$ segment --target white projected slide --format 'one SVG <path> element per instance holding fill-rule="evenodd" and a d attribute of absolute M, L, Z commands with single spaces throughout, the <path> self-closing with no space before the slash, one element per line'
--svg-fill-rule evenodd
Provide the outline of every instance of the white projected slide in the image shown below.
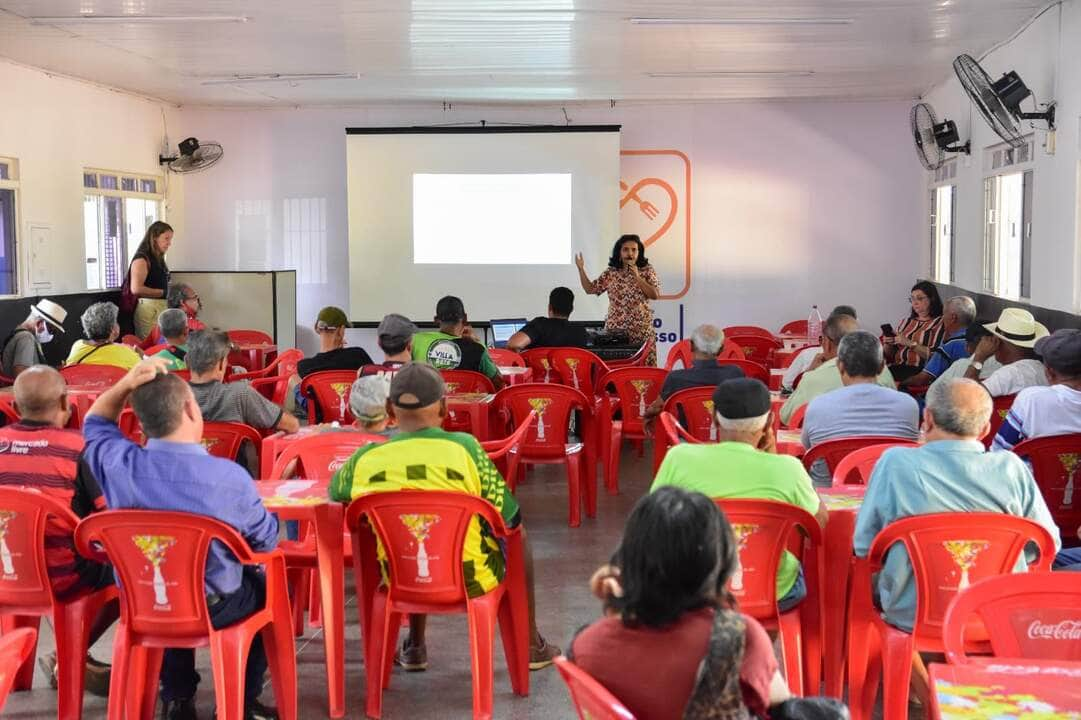
<path fill-rule="evenodd" d="M 527 265 L 564 264 L 571 261 L 571 200 L 572 178 L 570 174 L 446 174 L 413 174 L 413 262 L 421 264 L 506 264 Z"/>

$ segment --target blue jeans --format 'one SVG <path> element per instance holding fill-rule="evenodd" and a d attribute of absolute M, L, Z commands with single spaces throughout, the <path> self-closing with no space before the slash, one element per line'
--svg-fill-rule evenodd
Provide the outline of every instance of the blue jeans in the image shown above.
<path fill-rule="evenodd" d="M 1052 570 L 1059 571 L 1063 570 L 1068 571 L 1081 572 L 1081 547 L 1073 547 L 1075 548 L 1062 549 L 1055 557 L 1053 561 Z"/>
<path fill-rule="evenodd" d="M 807 596 L 807 590 L 802 567 L 799 570 L 795 583 L 786 595 L 778 600 L 778 611 L 785 612 L 794 608 Z"/>

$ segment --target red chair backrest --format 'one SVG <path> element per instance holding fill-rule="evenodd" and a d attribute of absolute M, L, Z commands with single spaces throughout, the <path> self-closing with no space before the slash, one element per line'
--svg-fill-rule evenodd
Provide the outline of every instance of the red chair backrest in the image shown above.
<path fill-rule="evenodd" d="M 503 348 L 489 348 L 488 353 L 492 360 L 497 366 L 510 367 L 526 367 L 526 362 L 520 354 L 514 351 Z"/>
<path fill-rule="evenodd" d="M 989 576 L 1010 574 L 1028 542 L 1036 543 L 1040 556 L 1034 567 L 1038 570 L 1048 570 L 1056 550 L 1051 536 L 1042 526 L 1030 520 L 1002 513 L 967 512 L 918 515 L 893 522 L 875 536 L 866 559 L 872 573 L 881 569 L 890 548 L 899 543 L 905 548 L 911 564 L 917 594 L 914 633 L 926 637 L 940 637 L 947 608 L 957 593 L 976 581 Z"/>
<path fill-rule="evenodd" d="M 674 446 L 682 442 L 694 444 L 703 442 L 687 432 L 675 417 L 669 412 L 662 411 L 659 415 L 659 420 L 663 429 L 668 447 Z"/>
<path fill-rule="evenodd" d="M 356 379 L 356 370 L 328 370 L 310 374 L 301 381 L 300 388 L 302 395 L 309 399 L 308 415 L 310 424 L 337 421 L 343 425 L 352 424 L 354 420 L 349 405 L 349 396 L 352 384 Z"/>
<path fill-rule="evenodd" d="M 808 332 L 808 321 L 804 319 L 802 320 L 795 320 L 785 323 L 780 329 L 779 334 L 788 334 L 800 336 L 806 336 Z"/>
<path fill-rule="evenodd" d="M 203 434 L 201 442 L 211 456 L 235 460 L 244 442 L 249 441 L 257 451 L 261 446 L 262 437 L 257 429 L 245 424 L 236 422 L 220 422 L 204 421 Z"/>
<path fill-rule="evenodd" d="M 17 672 L 31 653 L 36 645 L 37 639 L 37 629 L 26 627 L 7 631 L 0 639 L 0 710 L 2 710 L 14 683 Z"/>
<path fill-rule="evenodd" d="M 624 433 L 640 434 L 644 432 L 644 412 L 657 398 L 668 372 L 660 368 L 640 367 L 628 367 L 611 370 L 603 374 L 596 386 L 603 391 L 611 385 L 615 388 L 619 401 Z"/>
<path fill-rule="evenodd" d="M 74 532 L 78 519 L 68 506 L 49 496 L 28 487 L 0 487 L 0 614 L 5 613 L 5 607 L 50 608 L 54 599 L 48 575 L 45 553 L 45 534 L 47 526 L 55 532 Z"/>
<path fill-rule="evenodd" d="M 516 426 L 521 425 L 530 412 L 535 411 L 537 416 L 522 439 L 519 446 L 523 457 L 556 457 L 565 455 L 568 438 L 568 425 L 571 412 L 576 409 L 581 411 L 587 421 L 591 415 L 591 404 L 584 394 L 571 387 L 549 383 L 528 383 L 503 388 L 495 397 L 493 404 L 497 411 L 507 411 Z"/>
<path fill-rule="evenodd" d="M 121 413 L 118 419 L 118 427 L 126 438 L 140 445 L 144 444 L 146 439 L 137 416 L 131 408 L 124 408 Z"/>
<path fill-rule="evenodd" d="M 770 381 L 770 370 L 764 365 L 758 362 L 750 360 L 732 359 L 723 359 L 718 361 L 718 365 L 739 367 L 743 372 L 746 377 L 759 380 L 768 386 Z"/>
<path fill-rule="evenodd" d="M 439 370 L 445 382 L 447 394 L 464 393 L 491 393 L 495 392 L 493 382 L 486 376 L 479 372 L 467 370 L 448 370 Z"/>
<path fill-rule="evenodd" d="M 358 534 L 361 518 L 366 517 L 385 551 L 391 582 L 388 593 L 392 601 L 439 605 L 460 606 L 468 597 L 462 565 L 464 543 L 472 518 L 477 515 L 486 522 L 497 538 L 511 535 L 498 511 L 486 500 L 469 494 L 445 491 L 411 491 L 374 492 L 352 500 L 346 512 L 346 524 L 353 537 L 355 558 L 363 551 Z"/>
<path fill-rule="evenodd" d="M 990 448 L 994 439 L 999 429 L 1005 420 L 1017 394 L 1011 394 L 992 398 L 993 410 L 990 419 L 990 428 L 987 435 L 982 439 L 985 447 Z"/>
<path fill-rule="evenodd" d="M 227 379 L 230 383 L 242 380 L 250 380 L 274 377 L 290 377 L 296 373 L 298 362 L 304 358 L 302 351 L 294 348 L 290 348 L 279 353 L 275 359 L 263 369 L 242 373 L 231 374 Z"/>
<path fill-rule="evenodd" d="M 975 583 L 955 596 L 946 612 L 943 639 L 948 662 L 964 664 L 970 661 L 965 654 L 964 632 L 974 616 L 978 617 L 988 634 L 994 657 L 1015 659 L 1023 658 L 1060 661 L 1081 661 L 1081 579 L 1074 573 L 1051 573 L 1033 572 L 989 577 Z"/>
<path fill-rule="evenodd" d="M 803 423 L 809 402 L 797 407 L 790 416 L 788 423 L 784 426 L 790 429 L 802 429 Z"/>
<path fill-rule="evenodd" d="M 730 338 L 726 338 L 718 357 L 718 361 L 736 359 L 740 360 L 747 359 L 743 349 L 739 344 L 735 342 Z"/>
<path fill-rule="evenodd" d="M 81 364 L 65 366 L 59 370 L 68 387 L 99 388 L 103 391 L 113 386 L 126 375 L 126 370 L 112 365 L 100 365 Z"/>
<path fill-rule="evenodd" d="M 329 481 L 334 474 L 360 447 L 373 443 L 385 442 L 386 437 L 355 431 L 344 431 L 327 431 L 301 438 L 286 446 L 284 450 L 275 460 L 269 477 L 263 480 L 281 480 L 283 472 L 293 460 L 297 461 L 296 476 L 310 480 Z"/>
<path fill-rule="evenodd" d="M 559 375 L 552 365 L 549 356 L 550 348 L 541 348 L 527 349 L 521 353 L 521 357 L 528 367 L 533 368 L 533 376 L 532 381 L 540 383 L 559 382 Z"/>
<path fill-rule="evenodd" d="M 764 327 L 749 325 L 734 325 L 723 328 L 724 337 L 739 336 L 757 336 L 772 340 L 774 336 L 772 332 Z"/>
<path fill-rule="evenodd" d="M 8 423 L 14 423 L 19 422 L 20 416 L 15 406 L 15 401 L 14 394 L 2 394 L 0 397 L 0 414 L 5 418 Z"/>
<path fill-rule="evenodd" d="M 121 339 L 121 343 L 130 347 L 135 348 L 144 349 L 143 342 L 136 335 L 130 334 L 126 334 Z"/>
<path fill-rule="evenodd" d="M 918 444 L 910 441 L 895 440 L 890 442 L 886 442 L 862 447 L 847 453 L 836 465 L 832 474 L 832 486 L 836 487 L 848 484 L 861 485 L 866 485 L 878 460 L 887 449 L 898 446 L 914 446 Z"/>
<path fill-rule="evenodd" d="M 767 367 L 771 366 L 774 352 L 782 348 L 782 343 L 771 336 L 765 337 L 758 335 L 726 335 L 726 342 L 731 342 L 741 348 L 746 359 L 751 360 Z"/>
<path fill-rule="evenodd" d="M 822 531 L 814 516 L 801 508 L 785 503 L 771 500 L 727 499 L 715 498 L 715 502 L 729 520 L 737 544 L 739 565 L 729 582 L 729 589 L 738 600 L 741 611 L 756 618 L 776 617 L 777 611 L 777 571 L 784 550 L 799 547 L 803 537 L 817 547 L 822 547 Z M 802 557 L 802 553 L 796 552 L 797 557 Z"/>
<path fill-rule="evenodd" d="M 96 392 L 81 392 L 77 393 L 72 393 L 68 395 L 69 404 L 71 409 L 71 415 L 66 427 L 74 429 L 80 429 L 87 414 L 94 401 L 99 397 L 100 393 Z"/>
<path fill-rule="evenodd" d="M 492 461 L 494 461 L 504 456 L 512 450 L 518 447 L 528 431 L 530 426 L 537 414 L 536 411 L 531 411 L 527 417 L 515 428 L 511 434 L 504 438 L 496 440 L 482 441 L 481 445 Z"/>
<path fill-rule="evenodd" d="M 551 348 L 549 355 L 549 359 L 560 378 L 562 384 L 572 387 L 591 399 L 596 393 L 596 381 L 600 375 L 608 371 L 609 367 L 596 355 L 588 350 L 577 348 Z"/>
<path fill-rule="evenodd" d="M 288 391 L 290 376 L 286 375 L 279 375 L 270 377 L 256 378 L 250 381 L 250 386 L 271 402 L 280 406 L 284 405 Z"/>
<path fill-rule="evenodd" d="M 628 358 L 605 361 L 609 368 L 613 369 L 621 367 L 646 367 L 646 361 L 655 343 L 656 342 L 651 338 L 644 342 L 638 351 L 632 356 Z"/>
<path fill-rule="evenodd" d="M 76 547 L 84 554 L 92 553 L 93 543 L 101 543 L 118 577 L 122 595 L 121 615 L 132 634 L 159 637 L 189 637 L 207 634 L 211 627 L 204 584 L 206 560 L 211 541 L 217 540 L 241 562 L 252 562 L 252 551 L 235 529 L 211 517 L 177 512 L 138 510 L 110 510 L 91 515 L 80 522 L 75 533 Z"/>
<path fill-rule="evenodd" d="M 803 456 L 802 461 L 808 471 L 817 460 L 824 459 L 831 477 L 839 463 L 849 454 L 857 450 L 873 445 L 887 444 L 912 446 L 918 443 L 887 436 L 858 436 L 825 441 L 812 446 Z"/>
<path fill-rule="evenodd" d="M 1026 440 L 1016 445 L 1012 451 L 1028 460 L 1038 487 L 1064 540 L 1073 541 L 1078 537 L 1078 530 L 1081 525 L 1081 449 L 1081 434 L 1068 434 Z"/>
<path fill-rule="evenodd" d="M 669 349 L 664 366 L 664 370 L 671 371 L 678 361 L 685 368 L 690 368 L 693 364 L 693 350 L 689 339 L 685 339 L 676 343 Z"/>
<path fill-rule="evenodd" d="M 580 720 L 635 720 L 634 715 L 611 693 L 587 673 L 565 657 L 561 656 L 555 659 L 556 666 L 567 687 Z"/>
<path fill-rule="evenodd" d="M 713 421 L 714 409 L 712 397 L 715 388 L 710 386 L 703 386 L 681 390 L 671 395 L 665 403 L 663 409 L 675 417 L 690 435 L 702 442 L 717 442 L 717 433 Z"/>
<path fill-rule="evenodd" d="M 231 341 L 238 343 L 265 344 L 273 344 L 274 340 L 269 334 L 263 331 L 248 329 L 234 329 L 226 332 Z"/>

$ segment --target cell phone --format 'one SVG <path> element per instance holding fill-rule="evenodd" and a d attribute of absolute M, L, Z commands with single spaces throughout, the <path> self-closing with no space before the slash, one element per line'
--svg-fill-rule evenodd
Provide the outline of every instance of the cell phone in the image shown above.
<path fill-rule="evenodd" d="M 887 323 L 880 326 L 883 335 L 887 337 L 895 337 L 896 333 L 893 328 L 892 325 Z"/>

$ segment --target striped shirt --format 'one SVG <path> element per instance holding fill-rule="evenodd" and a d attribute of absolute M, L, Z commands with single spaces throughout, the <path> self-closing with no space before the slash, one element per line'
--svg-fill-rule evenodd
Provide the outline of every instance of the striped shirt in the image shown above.
<path fill-rule="evenodd" d="M 81 456 L 85 442 L 78 431 L 58 428 L 50 424 L 24 420 L 0 429 L 0 485 L 32 487 L 68 506 L 78 517 L 85 517 L 93 512 L 106 509 L 100 486 Z M 50 518 L 45 530 L 45 550 L 47 569 L 54 592 L 62 599 L 77 595 L 83 588 L 95 586 L 101 567 L 98 563 L 80 557 L 75 550 L 70 530 Z"/>
<path fill-rule="evenodd" d="M 942 323 L 942 316 L 921 320 L 917 318 L 907 317 L 900 321 L 896 330 L 897 336 L 909 339 L 918 344 L 933 350 L 941 345 L 945 329 Z M 899 346 L 895 360 L 895 364 L 921 367 L 924 361 L 913 349 Z"/>

